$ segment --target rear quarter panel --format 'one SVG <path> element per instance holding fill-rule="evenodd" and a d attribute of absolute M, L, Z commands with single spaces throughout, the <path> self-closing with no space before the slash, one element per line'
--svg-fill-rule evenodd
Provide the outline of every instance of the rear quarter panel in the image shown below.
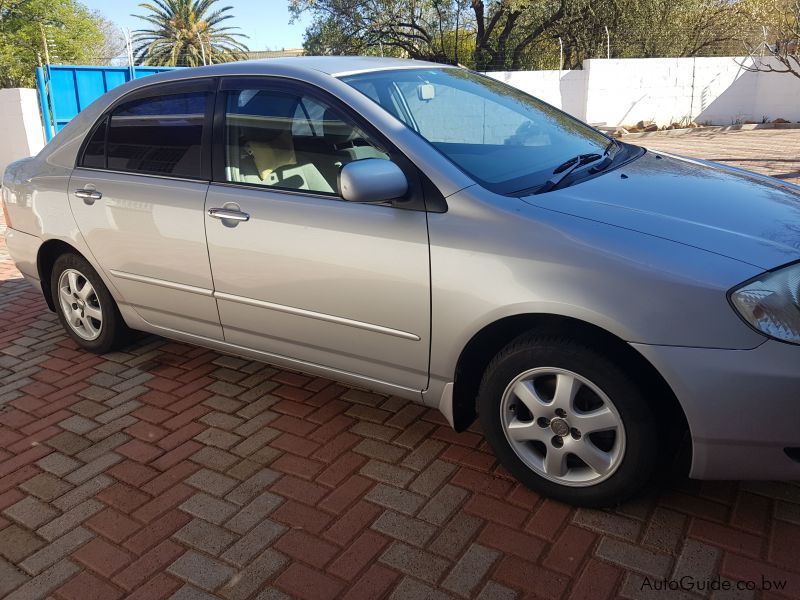
<path fill-rule="evenodd" d="M 43 244 L 52 240 L 59 240 L 69 245 L 88 260 L 103 279 L 114 297 L 119 301 L 124 301 L 118 290 L 105 276 L 97 260 L 90 251 L 75 221 L 68 200 L 69 188 L 72 169 L 48 162 L 41 155 L 15 162 L 8 166 L 3 176 L 2 191 L 11 223 L 11 229 L 36 238 Z M 13 245 L 9 244 L 11 255 L 22 272 L 33 278 L 39 279 L 37 256 L 15 256 Z"/>
<path fill-rule="evenodd" d="M 78 231 L 67 202 L 68 187 L 71 169 L 49 165 L 35 157 L 13 163 L 6 169 L 3 180 L 3 195 L 13 229 L 42 238 L 55 237 L 73 240 Z"/>

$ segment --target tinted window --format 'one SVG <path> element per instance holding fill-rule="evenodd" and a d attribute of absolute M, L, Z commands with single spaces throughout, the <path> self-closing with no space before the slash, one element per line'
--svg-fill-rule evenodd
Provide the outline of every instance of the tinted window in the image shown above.
<path fill-rule="evenodd" d="M 361 130 L 335 109 L 311 97 L 284 91 L 261 89 L 245 89 L 226 92 L 226 181 L 334 194 L 338 192 L 337 178 L 342 165 L 352 161 L 368 158 L 388 159 L 388 155 Z"/>
<path fill-rule="evenodd" d="M 292 126 L 292 132 L 294 136 L 320 136 L 324 135 L 323 122 L 325 116 L 326 106 L 313 99 L 303 97 L 297 104 Z"/>
<path fill-rule="evenodd" d="M 116 108 L 111 115 L 108 143 L 108 169 L 191 178 L 202 177 L 201 157 L 203 125 L 208 99 L 208 92 L 192 92 L 132 100 Z"/>
<path fill-rule="evenodd" d="M 94 131 L 91 138 L 86 145 L 81 163 L 81 166 L 92 168 L 105 168 L 105 143 L 107 118 L 104 118 Z"/>

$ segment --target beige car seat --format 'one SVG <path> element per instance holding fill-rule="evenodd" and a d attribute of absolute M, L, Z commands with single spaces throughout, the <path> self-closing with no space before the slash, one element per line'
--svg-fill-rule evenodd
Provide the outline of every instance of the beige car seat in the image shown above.
<path fill-rule="evenodd" d="M 335 191 L 314 163 L 314 157 L 295 152 L 291 129 L 293 120 L 287 117 L 256 117 L 245 127 L 231 128 L 226 173 L 229 181 L 331 193 Z"/>

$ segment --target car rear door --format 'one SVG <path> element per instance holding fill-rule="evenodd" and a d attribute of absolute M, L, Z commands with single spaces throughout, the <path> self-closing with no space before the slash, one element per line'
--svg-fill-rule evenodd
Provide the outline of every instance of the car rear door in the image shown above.
<path fill-rule="evenodd" d="M 216 297 L 226 341 L 297 361 L 326 367 L 334 371 L 418 391 L 427 387 L 430 325 L 430 282 L 427 222 L 424 204 L 409 202 L 404 206 L 356 204 L 344 201 L 337 192 L 337 172 L 342 163 L 367 158 L 399 159 L 384 144 L 366 135 L 345 111 L 305 86 L 261 79 L 222 79 L 215 118 L 214 177 L 206 202 L 206 229 Z M 407 169 L 413 195 L 421 195 L 420 183 L 411 169 Z M 217 219 L 219 208 L 234 211 L 243 220 Z"/>
<path fill-rule="evenodd" d="M 222 339 L 207 251 L 204 227 L 204 204 L 210 176 L 210 139 L 215 80 L 200 79 L 149 86 L 122 98 L 96 125 L 85 144 L 70 182 L 70 203 L 77 223 L 92 253 L 123 297 L 145 320 L 157 326 L 215 339 Z"/>

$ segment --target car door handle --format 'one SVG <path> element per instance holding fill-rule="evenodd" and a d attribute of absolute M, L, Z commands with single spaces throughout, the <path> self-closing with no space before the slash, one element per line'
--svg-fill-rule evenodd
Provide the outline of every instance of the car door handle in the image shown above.
<path fill-rule="evenodd" d="M 88 189 L 79 189 L 75 190 L 74 194 L 76 197 L 84 199 L 85 201 L 89 200 L 93 201 L 98 200 L 102 198 L 102 193 L 96 190 Z"/>
<path fill-rule="evenodd" d="M 207 212 L 210 217 L 217 219 L 221 219 L 245 222 L 250 219 L 250 214 L 237 210 L 222 208 L 210 208 Z"/>

